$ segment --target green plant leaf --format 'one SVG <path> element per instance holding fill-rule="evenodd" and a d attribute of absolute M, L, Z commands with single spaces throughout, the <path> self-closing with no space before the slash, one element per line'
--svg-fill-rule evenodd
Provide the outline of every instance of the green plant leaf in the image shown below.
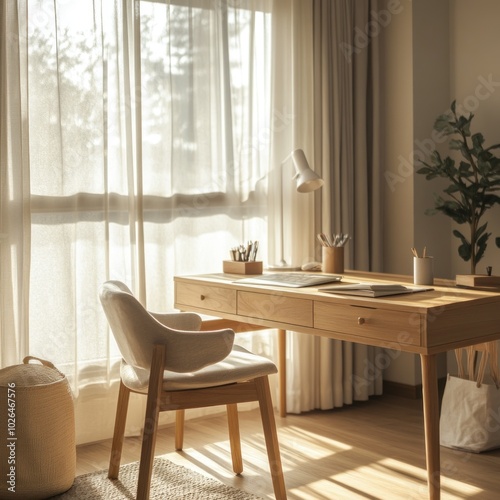
<path fill-rule="evenodd" d="M 486 233 L 481 236 L 477 242 L 477 249 L 475 257 L 475 262 L 478 263 L 482 258 L 486 249 L 487 244 L 487 240 L 488 240 L 491 233 Z"/>
<path fill-rule="evenodd" d="M 486 230 L 488 223 L 485 223 L 476 230 L 476 238 L 479 238 L 484 231 Z"/>
<path fill-rule="evenodd" d="M 472 167 L 470 163 L 463 161 L 461 161 L 459 165 L 459 175 L 463 177 L 469 177 L 473 175 Z"/>
<path fill-rule="evenodd" d="M 458 248 L 458 252 L 460 257 L 465 261 L 469 261 L 471 258 L 472 254 L 471 250 L 471 246 L 470 244 L 462 243 Z"/>
<path fill-rule="evenodd" d="M 466 207 L 461 206 L 458 202 L 447 201 L 440 205 L 435 208 L 440 211 L 452 219 L 459 224 L 463 224 L 470 221 L 470 215 Z"/>
<path fill-rule="evenodd" d="M 457 185 L 453 184 L 450 185 L 442 191 L 448 194 L 452 194 L 458 192 L 460 189 Z"/>
<path fill-rule="evenodd" d="M 435 170 L 428 166 L 424 166 L 417 170 L 417 173 L 420 174 L 433 174 Z"/>
<path fill-rule="evenodd" d="M 438 170 L 441 177 L 446 177 L 452 179 L 454 179 L 458 174 L 458 170 L 455 166 L 455 160 L 449 157 L 446 157 L 443 161 L 442 165 L 441 166 Z"/>
<path fill-rule="evenodd" d="M 471 135 L 470 128 L 471 122 L 473 115 L 471 114 L 469 118 L 465 122 L 462 129 L 465 136 L 470 137 Z"/>
<path fill-rule="evenodd" d="M 465 116 L 460 116 L 458 119 L 457 123 L 457 127 L 466 137 L 470 136 L 470 123 L 472 114 L 470 118 L 466 118 Z"/>
<path fill-rule="evenodd" d="M 480 247 L 486 246 L 486 243 L 489 238 L 491 234 L 492 233 L 484 233 L 481 237 L 477 239 L 476 244 L 479 248 Z"/>
<path fill-rule="evenodd" d="M 449 141 L 449 145 L 450 149 L 455 150 L 462 150 L 462 149 L 464 145 L 463 141 L 456 139 L 452 139 Z"/>
<path fill-rule="evenodd" d="M 495 144 L 487 148 L 485 151 L 489 151 L 493 149 L 499 149 L 500 147 L 500 142 L 499 144 Z"/>
<path fill-rule="evenodd" d="M 440 153 L 436 150 L 434 150 L 431 154 L 430 158 L 434 166 L 443 164 L 442 163 L 442 161 Z"/>
<path fill-rule="evenodd" d="M 459 231 L 455 229 L 452 232 L 453 235 L 458 238 L 464 243 L 468 243 L 470 244 L 464 235 Z"/>
<path fill-rule="evenodd" d="M 500 198 L 498 195 L 494 194 L 484 194 L 482 198 L 483 203 L 485 207 L 490 208 L 494 206 L 495 205 L 500 203 Z"/>
<path fill-rule="evenodd" d="M 475 133 L 477 134 L 473 134 L 472 137 L 473 148 L 482 151 L 483 149 L 482 145 L 484 144 L 484 138 L 482 134 L 480 133 Z"/>
<path fill-rule="evenodd" d="M 450 135 L 455 133 L 455 129 L 453 125 L 451 124 L 449 115 L 443 114 L 438 117 L 435 121 L 434 125 L 434 129 L 439 132 L 440 132 L 445 135 Z"/>

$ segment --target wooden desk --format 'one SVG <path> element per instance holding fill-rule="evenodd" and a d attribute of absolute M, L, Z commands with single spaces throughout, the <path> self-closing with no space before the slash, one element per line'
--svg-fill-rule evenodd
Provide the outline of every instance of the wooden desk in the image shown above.
<path fill-rule="evenodd" d="M 427 474 L 430 499 L 440 499 L 439 403 L 437 380 L 437 354 L 460 347 L 500 339 L 500 292 L 457 288 L 441 280 L 432 292 L 376 298 L 329 294 L 321 291 L 322 287 L 294 289 L 274 286 L 240 284 L 241 275 L 212 274 L 186 277 L 175 277 L 175 307 L 181 310 L 189 310 L 229 320 L 236 330 L 241 330 L 240 325 L 253 325 L 245 329 L 274 328 L 280 330 L 280 413 L 285 414 L 285 331 L 289 330 L 331 338 L 416 353 L 421 356 Z M 375 281 L 409 283 L 409 277 L 351 272 L 344 276 L 343 282 Z"/>

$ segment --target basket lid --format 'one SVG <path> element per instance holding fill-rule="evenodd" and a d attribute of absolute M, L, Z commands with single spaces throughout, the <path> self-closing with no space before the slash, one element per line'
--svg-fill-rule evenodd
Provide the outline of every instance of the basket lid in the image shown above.
<path fill-rule="evenodd" d="M 61 380 L 66 377 L 55 368 L 53 364 L 47 361 L 32 357 L 27 357 L 23 359 L 23 364 L 15 365 L 4 368 L 0 370 L 0 386 L 5 386 L 14 383 L 16 387 L 30 387 L 40 385 L 47 385 Z M 28 362 L 33 358 L 43 364 L 32 364 Z"/>

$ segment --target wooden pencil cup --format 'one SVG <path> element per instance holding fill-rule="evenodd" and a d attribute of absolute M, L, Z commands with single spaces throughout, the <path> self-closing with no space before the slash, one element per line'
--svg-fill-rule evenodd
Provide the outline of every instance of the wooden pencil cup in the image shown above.
<path fill-rule="evenodd" d="M 322 249 L 322 271 L 326 273 L 341 274 L 344 272 L 344 247 L 328 247 L 324 246 Z"/>

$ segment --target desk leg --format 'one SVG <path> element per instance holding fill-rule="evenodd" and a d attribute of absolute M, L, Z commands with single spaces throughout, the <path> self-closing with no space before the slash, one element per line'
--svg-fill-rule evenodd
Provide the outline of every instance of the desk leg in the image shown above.
<path fill-rule="evenodd" d="M 421 354 L 422 379 L 423 387 L 423 402 L 426 456 L 429 497 L 430 500 L 440 500 L 440 451 L 439 428 L 439 402 L 437 378 L 437 359 L 436 355 L 427 355 Z"/>
<path fill-rule="evenodd" d="M 279 413 L 280 417 L 286 417 L 287 412 L 286 395 L 286 330 L 278 329 L 278 362 L 279 384 Z"/>

